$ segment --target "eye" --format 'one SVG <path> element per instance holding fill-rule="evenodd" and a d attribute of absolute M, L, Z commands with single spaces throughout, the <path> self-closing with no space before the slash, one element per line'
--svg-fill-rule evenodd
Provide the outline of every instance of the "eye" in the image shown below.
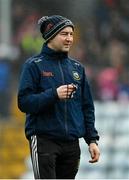
<path fill-rule="evenodd" d="M 73 32 L 72 33 L 71 31 L 70 36 L 73 36 Z"/>
<path fill-rule="evenodd" d="M 67 35 L 67 33 L 65 32 L 61 32 L 61 35 Z"/>

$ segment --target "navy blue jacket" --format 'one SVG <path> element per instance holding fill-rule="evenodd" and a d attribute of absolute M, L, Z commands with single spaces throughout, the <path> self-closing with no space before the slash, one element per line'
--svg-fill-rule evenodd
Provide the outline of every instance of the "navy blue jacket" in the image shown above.
<path fill-rule="evenodd" d="M 94 106 L 88 82 L 85 74 L 85 70 L 83 66 L 79 62 L 72 59 L 68 57 L 67 53 L 57 52 L 47 47 L 45 44 L 40 54 L 36 56 L 32 57 L 25 62 L 21 75 L 19 87 L 18 98 L 18 106 L 21 111 L 26 113 L 26 122 L 25 129 L 26 137 L 28 138 L 32 135 L 38 134 L 50 137 L 55 139 L 68 140 L 74 140 L 83 137 L 88 144 L 92 140 L 98 140 L 99 138 L 98 134 L 95 128 Z M 66 84 L 70 84 L 73 83 L 77 86 L 77 89 L 73 96 L 73 98 L 65 100 L 59 100 L 56 89 L 60 86 Z"/>

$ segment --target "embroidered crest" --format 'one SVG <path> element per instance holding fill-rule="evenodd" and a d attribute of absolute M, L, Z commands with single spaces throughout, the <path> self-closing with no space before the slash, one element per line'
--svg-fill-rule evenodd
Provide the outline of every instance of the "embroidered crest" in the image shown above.
<path fill-rule="evenodd" d="M 80 80 L 80 77 L 78 72 L 76 71 L 72 71 L 73 77 L 75 80 Z"/>

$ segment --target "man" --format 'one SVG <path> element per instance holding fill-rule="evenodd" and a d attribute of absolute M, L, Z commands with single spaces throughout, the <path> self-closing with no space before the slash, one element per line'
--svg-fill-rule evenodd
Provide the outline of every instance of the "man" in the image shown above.
<path fill-rule="evenodd" d="M 30 144 L 31 155 L 34 174 L 35 179 L 74 179 L 78 170 L 80 155 L 79 138 L 83 137 L 89 146 L 89 151 L 91 155 L 91 163 L 98 162 L 100 153 L 96 141 L 100 139 L 94 125 L 95 120 L 94 113 L 94 107 L 88 82 L 85 73 L 84 67 L 78 62 L 68 57 L 68 53 L 73 42 L 74 24 L 68 19 L 58 15 L 54 15 L 52 16 L 46 16 L 41 18 L 38 23 L 43 37 L 46 41 L 40 54 L 31 58 L 25 62 L 21 76 L 18 97 L 18 105 L 21 111 L 26 112 L 26 123 L 25 132 Z"/>

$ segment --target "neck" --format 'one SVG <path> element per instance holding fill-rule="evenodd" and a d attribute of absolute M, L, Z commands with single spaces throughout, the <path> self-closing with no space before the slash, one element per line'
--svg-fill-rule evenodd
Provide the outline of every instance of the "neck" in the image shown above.
<path fill-rule="evenodd" d="M 49 48 L 55 51 L 56 52 L 57 52 L 59 51 L 52 46 L 50 46 L 52 45 L 48 43 L 47 45 L 48 47 Z"/>
<path fill-rule="evenodd" d="M 57 58 L 55 59 L 62 58 L 60 59 L 64 58 L 67 58 L 68 56 L 68 52 L 64 52 L 55 50 L 54 47 L 52 50 L 52 48 L 47 45 L 49 44 L 44 44 L 42 49 L 41 53 L 45 53 L 44 54 L 51 57 L 52 58 Z"/>
<path fill-rule="evenodd" d="M 68 53 L 68 51 L 64 51 L 60 49 L 59 49 L 51 44 L 52 43 L 47 43 L 48 48 L 49 48 L 58 53 Z"/>

